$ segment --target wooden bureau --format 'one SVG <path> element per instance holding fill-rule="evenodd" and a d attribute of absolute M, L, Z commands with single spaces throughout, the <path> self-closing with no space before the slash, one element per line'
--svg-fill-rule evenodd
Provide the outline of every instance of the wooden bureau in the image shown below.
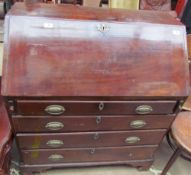
<path fill-rule="evenodd" d="M 27 4 L 17 3 L 6 16 L 5 25 L 5 41 L 2 90 L 16 138 L 18 147 L 20 151 L 21 161 L 20 165 L 23 175 L 29 175 L 33 172 L 38 172 L 54 168 L 83 166 L 116 165 L 122 164 L 134 166 L 144 170 L 149 168 L 153 161 L 153 156 L 161 141 L 165 135 L 189 93 L 189 73 L 188 66 L 185 27 L 167 12 L 133 11 L 110 9 L 89 8 L 67 5 L 54 6 L 46 4 Z"/>

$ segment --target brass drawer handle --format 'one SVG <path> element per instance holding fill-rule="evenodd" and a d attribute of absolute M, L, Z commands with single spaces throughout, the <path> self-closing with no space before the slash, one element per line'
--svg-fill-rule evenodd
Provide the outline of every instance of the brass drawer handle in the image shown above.
<path fill-rule="evenodd" d="M 46 144 L 50 147 L 56 148 L 60 147 L 64 145 L 64 142 L 61 140 L 49 140 Z"/>
<path fill-rule="evenodd" d="M 45 112 L 51 115 L 59 115 L 63 114 L 66 110 L 63 106 L 59 105 L 50 105 L 45 108 Z"/>
<path fill-rule="evenodd" d="M 138 106 L 136 109 L 136 113 L 139 114 L 148 114 L 152 112 L 153 110 L 153 108 L 151 106 L 147 105 L 140 105 L 142 106 Z"/>
<path fill-rule="evenodd" d="M 50 122 L 46 124 L 45 128 L 49 129 L 50 130 L 62 130 L 60 129 L 64 128 L 64 124 L 60 122 Z"/>
<path fill-rule="evenodd" d="M 47 158 L 51 161 L 56 162 L 61 160 L 65 158 L 61 155 L 59 154 L 53 154 L 51 155 Z"/>
<path fill-rule="evenodd" d="M 139 142 L 141 139 L 140 138 L 135 136 L 132 136 L 125 139 L 125 141 L 126 144 L 133 144 Z"/>
<path fill-rule="evenodd" d="M 135 120 L 131 122 L 130 125 L 131 127 L 136 129 L 141 128 L 143 128 L 147 123 L 145 121 L 141 120 Z"/>
<path fill-rule="evenodd" d="M 97 116 L 96 119 L 96 123 L 97 125 L 101 123 L 102 119 L 101 116 Z"/>
<path fill-rule="evenodd" d="M 102 101 L 99 105 L 99 107 L 98 107 L 101 112 L 104 108 L 104 103 Z"/>

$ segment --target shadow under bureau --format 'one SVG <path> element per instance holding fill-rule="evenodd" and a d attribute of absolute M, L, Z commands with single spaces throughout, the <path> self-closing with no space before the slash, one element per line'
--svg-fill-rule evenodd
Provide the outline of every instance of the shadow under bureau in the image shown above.
<path fill-rule="evenodd" d="M 121 164 L 130 165 L 145 170 L 149 168 L 153 161 L 153 156 L 155 152 L 188 95 L 189 89 L 189 76 L 187 59 L 186 36 L 185 27 L 167 12 L 113 10 L 90 8 L 66 5 L 30 4 L 16 3 L 5 18 L 5 41 L 3 70 L 2 91 L 17 142 L 21 159 L 20 166 L 23 175 L 29 175 L 33 173 L 57 168 L 70 167 L 108 165 L 117 165 Z"/>

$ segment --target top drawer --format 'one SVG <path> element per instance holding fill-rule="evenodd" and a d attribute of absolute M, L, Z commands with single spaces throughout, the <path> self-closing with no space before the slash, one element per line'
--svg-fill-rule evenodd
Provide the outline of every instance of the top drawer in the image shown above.
<path fill-rule="evenodd" d="M 38 101 L 30 100 L 18 100 L 17 103 L 17 108 L 15 112 L 16 113 L 20 115 L 75 115 L 109 115 L 107 114 L 113 115 L 134 114 L 138 114 L 142 115 L 147 114 L 172 114 L 174 111 L 176 103 L 176 101 L 48 101 L 36 100 Z"/>

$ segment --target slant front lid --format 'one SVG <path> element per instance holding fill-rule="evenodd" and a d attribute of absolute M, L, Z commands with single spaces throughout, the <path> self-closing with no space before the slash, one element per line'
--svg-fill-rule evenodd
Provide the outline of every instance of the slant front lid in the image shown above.
<path fill-rule="evenodd" d="M 189 83 L 188 78 L 187 52 L 184 26 L 182 25 L 168 13 L 163 12 L 135 11 L 99 9 L 88 8 L 69 6 L 56 6 L 39 4 L 26 6 L 23 4 L 17 4 L 11 11 L 6 18 L 4 63 L 3 72 L 3 88 L 2 93 L 6 96 L 123 96 L 127 97 L 138 96 L 142 97 L 147 96 L 187 96 Z"/>

